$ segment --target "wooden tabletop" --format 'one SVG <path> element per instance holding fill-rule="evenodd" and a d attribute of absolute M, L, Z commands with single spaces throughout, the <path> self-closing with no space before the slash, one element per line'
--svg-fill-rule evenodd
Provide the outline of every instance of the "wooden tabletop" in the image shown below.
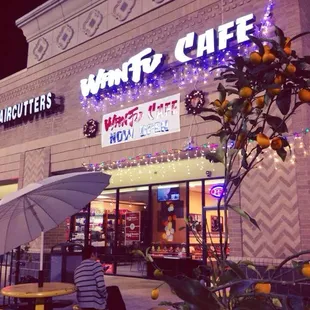
<path fill-rule="evenodd" d="M 0 292 L 5 296 L 17 298 L 44 298 L 65 295 L 70 294 L 76 291 L 74 284 L 69 283 L 53 282 L 50 283 L 48 282 L 43 284 L 43 287 L 38 287 L 38 284 L 36 283 L 19 284 L 17 285 L 5 287 Z"/>

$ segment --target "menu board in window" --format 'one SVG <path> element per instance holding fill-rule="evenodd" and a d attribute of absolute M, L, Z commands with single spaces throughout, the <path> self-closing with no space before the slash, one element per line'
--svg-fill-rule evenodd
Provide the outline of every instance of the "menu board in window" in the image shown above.
<path fill-rule="evenodd" d="M 140 230 L 141 226 L 140 219 L 141 221 L 141 216 L 140 212 L 136 211 L 138 212 L 126 212 L 125 215 L 125 245 L 130 244 L 134 242 L 139 242 L 140 240 Z"/>

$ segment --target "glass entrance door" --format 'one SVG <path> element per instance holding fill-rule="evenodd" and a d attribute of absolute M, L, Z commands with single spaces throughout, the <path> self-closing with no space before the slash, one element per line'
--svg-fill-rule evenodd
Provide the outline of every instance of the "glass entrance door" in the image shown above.
<path fill-rule="evenodd" d="M 146 276 L 146 263 L 141 255 L 135 254 L 134 251 L 137 250 L 145 251 L 149 243 L 151 230 L 149 225 L 150 217 L 149 194 L 149 186 L 141 186 L 132 188 L 120 189 L 119 194 L 119 200 L 118 225 L 116 240 L 117 244 L 114 255 L 117 263 L 116 273 L 119 275 L 123 275 L 141 277 Z"/>

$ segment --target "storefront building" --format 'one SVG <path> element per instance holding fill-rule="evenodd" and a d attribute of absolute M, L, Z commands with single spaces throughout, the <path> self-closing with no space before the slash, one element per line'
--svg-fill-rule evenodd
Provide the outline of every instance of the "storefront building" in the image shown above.
<path fill-rule="evenodd" d="M 155 256 L 191 256 L 196 260 L 202 260 L 202 252 L 197 242 L 187 229 L 180 230 L 186 217 L 190 216 L 203 223 L 202 232 L 209 230 L 215 241 L 220 228 L 215 225 L 217 215 L 214 210 L 223 176 L 222 166 L 204 160 L 204 149 L 217 142 L 213 138 L 207 139 L 208 134 L 217 131 L 216 123 L 203 121 L 198 115 L 191 114 L 185 104 L 185 96 L 196 90 L 205 91 L 206 105 L 217 98 L 215 77 L 199 67 L 202 55 L 211 65 L 219 50 L 222 56 L 229 43 L 229 27 L 236 27 L 235 45 L 243 43 L 255 17 L 259 21 L 267 4 L 265 0 L 233 0 L 221 1 L 179 0 L 95 0 L 90 2 L 82 0 L 50 0 L 17 21 L 29 44 L 27 69 L 0 81 L 0 128 L 1 132 L 0 165 L 0 194 L 9 192 L 51 175 L 90 169 L 101 169 L 112 175 L 110 186 L 82 212 L 47 234 L 45 246 L 47 253 L 53 245 L 70 240 L 81 243 L 90 242 L 106 255 L 112 255 L 110 272 L 123 275 L 146 276 L 144 266 L 127 255 L 133 247 L 144 249 L 150 245 Z M 234 200 L 259 221 L 263 231 L 255 230 L 236 215 L 230 214 L 229 250 L 231 258 L 251 257 L 261 264 L 275 263 L 283 256 L 307 248 L 310 232 L 305 205 L 309 198 L 307 157 L 296 149 L 294 161 L 283 165 L 267 157 L 258 175 L 248 179 Z M 304 14 L 306 1 L 282 1 L 276 4 L 276 23 L 290 35 L 305 31 L 310 25 Z M 300 131 L 308 126 L 309 114 L 306 108 L 295 115 L 289 132 Z M 305 54 L 310 51 L 307 41 L 297 41 L 296 48 Z M 40 241 L 33 241 L 30 248 L 31 253 L 38 251 Z M 197 66 L 187 65 L 190 60 L 197 61 Z M 86 123 L 88 131 L 86 137 L 83 128 Z M 302 140 L 307 147 L 307 135 Z"/>

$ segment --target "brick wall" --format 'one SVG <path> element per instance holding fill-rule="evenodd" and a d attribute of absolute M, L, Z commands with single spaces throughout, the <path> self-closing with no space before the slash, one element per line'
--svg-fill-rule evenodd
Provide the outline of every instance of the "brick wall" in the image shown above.
<path fill-rule="evenodd" d="M 131 21 L 126 24 L 126 33 L 116 29 L 53 58 L 29 69 L 5 81 L 0 81 L 0 108 L 17 103 L 49 91 L 65 98 L 65 110 L 61 113 L 13 128 L 7 129 L 0 128 L 1 134 L 0 165 L 0 180 L 5 180 L 15 176 L 19 177 L 21 182 L 27 180 L 36 180 L 47 176 L 46 171 L 55 172 L 80 167 L 83 161 L 98 162 L 110 160 L 117 160 L 121 157 L 133 156 L 137 154 L 153 153 L 161 149 L 180 148 L 189 134 L 192 118 L 187 115 L 183 106 L 181 113 L 181 132 L 157 138 L 101 149 L 99 137 L 87 141 L 82 134 L 82 127 L 89 117 L 80 109 L 79 96 L 79 81 L 91 73 L 95 74 L 100 67 L 115 68 L 139 51 L 150 46 L 159 52 L 170 52 L 171 59 L 177 40 L 191 31 L 200 33 L 251 12 L 262 18 L 266 0 L 237 0 L 209 2 L 197 0 L 177 0 Z M 305 17 L 300 23 L 300 10 L 298 1 L 283 0 L 276 3 L 276 23 L 290 35 L 298 33 L 307 26 Z M 299 193 L 299 185 L 305 184 L 308 175 L 302 174 L 307 161 L 298 156 L 296 167 L 291 167 L 290 174 L 291 185 L 298 189 L 293 207 L 298 209 L 297 216 L 302 229 L 307 229 L 305 211 L 302 206 L 304 201 L 309 201 L 306 187 Z M 232 214 L 230 220 L 232 224 L 231 234 L 232 252 L 234 256 L 243 256 L 251 251 L 245 245 L 244 235 L 248 236 L 247 243 L 251 245 L 261 238 L 258 234 L 252 239 L 253 231 L 236 216 Z M 210 93 L 210 101 L 218 95 L 213 93 L 217 86 L 212 80 L 205 85 L 193 85 L 180 90 L 173 84 L 169 84 L 164 92 L 151 96 L 150 100 L 181 92 L 182 97 L 196 87 Z M 197 144 L 206 142 L 206 135 L 216 130 L 214 123 L 204 123 L 197 118 L 198 125 L 194 134 Z M 47 248 L 62 240 L 64 229 L 63 225 L 46 235 Z M 308 110 L 302 110 L 295 117 L 290 130 L 300 130 L 308 121 Z M 259 258 L 287 253 L 279 247 L 276 252 L 260 251 L 254 251 Z M 102 114 L 120 109 L 119 105 L 105 107 L 104 112 L 94 113 L 90 116 L 100 121 Z M 297 227 L 297 237 L 301 239 L 298 248 L 306 246 L 309 231 L 301 237 Z M 246 209 L 251 207 L 251 199 L 246 200 L 236 197 Z M 284 176 L 281 185 L 274 181 L 275 188 L 288 186 Z M 274 238 L 281 236 L 281 213 L 278 222 L 280 228 Z M 147 99 L 141 99 L 134 103 L 126 103 L 125 107 L 147 101 Z M 261 221 L 273 221 L 267 214 L 262 216 Z M 300 41 L 295 44 L 299 52 L 304 47 Z M 40 162 L 31 160 L 30 154 L 35 154 Z M 297 248 L 292 245 L 293 241 L 287 241 L 290 246 L 289 252 Z M 307 10 L 306 1 L 300 1 L 303 10 Z M 274 197 L 268 196 L 267 202 L 273 205 Z M 281 196 L 277 201 L 280 214 L 281 212 Z M 44 159 L 46 152 L 50 152 L 50 160 Z M 261 184 L 269 184 L 266 175 L 261 177 L 266 179 Z M 16 158 L 21 158 L 18 169 Z M 272 167 L 267 160 L 265 166 Z M 293 174 L 297 175 L 296 182 Z M 30 175 L 25 179 L 25 174 Z M 256 186 L 254 181 L 251 186 Z"/>

